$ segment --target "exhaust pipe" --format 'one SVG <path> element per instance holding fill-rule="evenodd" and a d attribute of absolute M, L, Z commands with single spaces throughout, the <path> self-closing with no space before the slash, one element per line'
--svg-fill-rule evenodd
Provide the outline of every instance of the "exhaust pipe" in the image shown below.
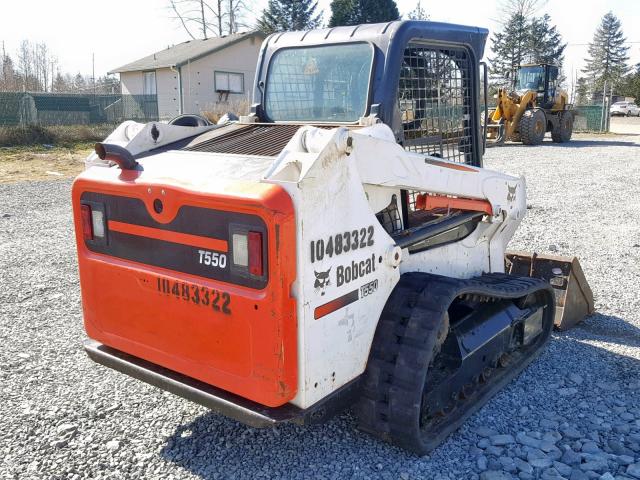
<path fill-rule="evenodd" d="M 106 160 L 115 162 L 122 170 L 134 170 L 138 165 L 132 154 L 125 148 L 118 145 L 99 142 L 95 144 L 95 152 L 101 160 Z"/>

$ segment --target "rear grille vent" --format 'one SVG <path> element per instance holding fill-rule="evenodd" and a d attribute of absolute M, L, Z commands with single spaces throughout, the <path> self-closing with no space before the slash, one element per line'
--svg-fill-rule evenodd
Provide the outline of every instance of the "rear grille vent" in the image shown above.
<path fill-rule="evenodd" d="M 229 127 L 223 127 L 227 132 L 222 131 L 218 132 L 214 131 L 203 135 L 187 146 L 183 150 L 206 152 L 266 156 L 275 156 L 279 154 L 297 131 L 303 125 L 281 124 L 258 124 L 242 125 L 236 124 Z M 335 125 L 315 126 L 326 129 L 335 128 Z"/>

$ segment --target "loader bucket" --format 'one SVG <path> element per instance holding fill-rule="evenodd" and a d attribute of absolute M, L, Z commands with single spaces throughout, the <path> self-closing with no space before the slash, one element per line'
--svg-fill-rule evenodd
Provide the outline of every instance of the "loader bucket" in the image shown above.
<path fill-rule="evenodd" d="M 554 289 L 556 305 L 554 325 L 558 330 L 569 330 L 586 316 L 594 312 L 594 305 L 593 294 L 588 284 L 577 257 L 566 257 L 550 255 L 541 255 L 524 252 L 508 251 L 505 255 L 505 269 L 506 273 L 543 279 L 549 282 Z"/>

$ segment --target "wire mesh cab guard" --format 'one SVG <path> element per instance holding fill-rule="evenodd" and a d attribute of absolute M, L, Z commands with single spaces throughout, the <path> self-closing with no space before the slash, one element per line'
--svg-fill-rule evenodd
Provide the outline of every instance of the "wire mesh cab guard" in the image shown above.
<path fill-rule="evenodd" d="M 473 152 L 478 148 L 478 137 L 473 135 L 473 129 L 478 127 L 472 116 L 473 96 L 471 87 L 473 66 L 465 48 L 433 46 L 420 41 L 412 41 L 405 47 L 398 87 L 398 106 L 402 123 L 404 139 L 402 143 L 406 150 L 436 156 L 452 161 L 469 164 L 474 164 Z M 422 192 L 410 191 L 402 191 L 403 203 L 406 207 L 404 211 L 404 224 L 409 227 L 414 222 L 418 212 L 416 208 L 416 196 Z"/>
<path fill-rule="evenodd" d="M 471 119 L 472 99 L 470 73 L 472 66 L 464 48 L 441 48 L 429 46 L 418 42 L 410 42 L 405 49 L 398 87 L 398 105 L 401 115 L 404 137 L 403 145 L 408 150 L 438 156 L 445 159 L 465 163 L 472 163 L 471 153 L 476 147 L 471 129 L 478 124 Z"/>

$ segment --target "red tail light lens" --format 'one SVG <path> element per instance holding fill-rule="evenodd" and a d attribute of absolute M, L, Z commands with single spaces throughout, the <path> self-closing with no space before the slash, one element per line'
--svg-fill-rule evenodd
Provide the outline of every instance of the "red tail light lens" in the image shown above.
<path fill-rule="evenodd" d="M 263 276 L 264 272 L 263 265 L 263 254 L 262 233 L 251 231 L 248 234 L 248 264 L 249 271 L 252 275 Z"/>
<path fill-rule="evenodd" d="M 81 204 L 81 215 L 83 236 L 84 240 L 93 240 L 93 235 L 92 216 L 91 207 L 85 204 Z"/>

